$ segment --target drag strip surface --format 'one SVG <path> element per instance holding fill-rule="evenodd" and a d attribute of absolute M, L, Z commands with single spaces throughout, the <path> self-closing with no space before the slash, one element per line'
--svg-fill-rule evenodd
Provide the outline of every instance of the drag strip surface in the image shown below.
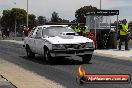
<path fill-rule="evenodd" d="M 22 45 L 9 42 L 0 41 L 0 58 L 2 58 L 7 61 L 16 65 L 20 67 L 30 71 L 42 77 L 42 78 L 44 77 L 55 82 L 60 84 L 67 88 L 132 88 L 131 84 L 86 84 L 82 86 L 78 85 L 76 82 L 76 76 L 78 71 L 78 67 L 81 65 L 83 66 L 87 73 L 88 74 L 131 74 L 132 76 L 132 71 L 131 66 L 132 68 L 132 63 L 131 61 L 119 60 L 117 59 L 99 56 L 94 55 L 92 60 L 91 63 L 87 64 L 83 64 L 81 59 L 77 57 L 67 58 L 57 58 L 51 63 L 46 63 L 43 59 L 43 57 L 38 55 L 33 59 L 29 59 L 26 57 L 26 53 L 24 47 L 23 49 Z"/>

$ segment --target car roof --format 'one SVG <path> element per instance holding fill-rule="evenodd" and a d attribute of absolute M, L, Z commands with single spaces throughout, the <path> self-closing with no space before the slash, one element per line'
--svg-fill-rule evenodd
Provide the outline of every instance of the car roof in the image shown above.
<path fill-rule="evenodd" d="M 68 25 L 44 25 L 40 26 L 36 26 L 39 27 L 46 27 L 44 28 L 53 27 L 68 27 Z"/>

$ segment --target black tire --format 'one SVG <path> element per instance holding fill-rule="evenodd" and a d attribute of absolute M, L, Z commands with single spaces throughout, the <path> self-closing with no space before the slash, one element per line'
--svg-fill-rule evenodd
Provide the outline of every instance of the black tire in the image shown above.
<path fill-rule="evenodd" d="M 29 46 L 26 46 L 27 57 L 30 58 L 34 58 L 35 57 L 35 53 L 32 52 Z"/>
<path fill-rule="evenodd" d="M 46 62 L 51 62 L 52 57 L 48 48 L 45 48 L 44 51 L 44 58 Z"/>
<path fill-rule="evenodd" d="M 92 54 L 89 54 L 82 56 L 83 63 L 89 63 L 92 58 Z"/>

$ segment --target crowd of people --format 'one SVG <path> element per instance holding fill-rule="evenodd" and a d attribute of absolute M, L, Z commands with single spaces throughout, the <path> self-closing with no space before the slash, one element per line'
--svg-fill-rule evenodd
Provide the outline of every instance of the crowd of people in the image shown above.
<path fill-rule="evenodd" d="M 6 39 L 14 36 L 19 33 L 17 31 L 16 34 L 13 32 L 11 32 L 9 28 L 7 29 L 1 29 L 0 34 L 0 35 L 2 39 Z M 23 30 L 21 34 L 22 34 L 22 37 L 27 37 L 30 31 L 29 27 L 24 26 L 22 30 Z"/>
<path fill-rule="evenodd" d="M 86 36 L 88 31 L 88 27 L 86 26 L 82 26 L 81 28 L 80 24 L 77 24 L 77 25 L 74 29 L 75 32 L 82 36 Z"/>
<path fill-rule="evenodd" d="M 122 43 L 125 43 L 125 50 L 129 50 L 128 45 L 130 38 L 129 34 L 130 34 L 129 30 L 129 26 L 126 19 L 121 20 L 123 21 L 119 21 L 118 31 L 119 41 L 118 48 L 120 51 L 122 47 Z M 79 35 L 83 36 L 88 37 L 88 33 L 87 35 L 88 31 L 88 27 L 87 26 L 81 27 L 80 26 L 78 23 L 77 25 L 74 30 L 75 30 L 75 33 L 76 31 Z M 96 45 L 96 39 L 94 35 L 93 34 L 91 39 L 94 40 L 94 41 Z M 90 35 L 89 39 L 91 37 Z"/>

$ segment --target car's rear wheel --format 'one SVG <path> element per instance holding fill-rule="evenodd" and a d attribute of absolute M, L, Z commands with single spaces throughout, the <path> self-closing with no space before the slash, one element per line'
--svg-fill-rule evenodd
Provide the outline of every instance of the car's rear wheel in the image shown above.
<path fill-rule="evenodd" d="M 83 63 L 89 63 L 92 58 L 92 54 L 87 54 L 83 56 L 82 57 Z"/>
<path fill-rule="evenodd" d="M 46 62 L 50 62 L 52 58 L 52 57 L 48 48 L 45 48 L 44 51 L 44 57 Z"/>
<path fill-rule="evenodd" d="M 32 52 L 29 46 L 26 46 L 27 57 L 30 58 L 34 58 L 35 57 L 35 53 Z"/>

